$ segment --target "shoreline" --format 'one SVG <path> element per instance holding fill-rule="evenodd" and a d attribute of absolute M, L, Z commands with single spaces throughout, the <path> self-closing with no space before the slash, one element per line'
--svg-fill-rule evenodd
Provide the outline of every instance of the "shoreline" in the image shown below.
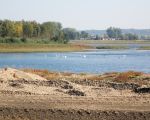
<path fill-rule="evenodd" d="M 99 41 L 89 40 L 85 41 L 73 40 L 75 41 L 70 41 L 70 43 L 66 44 L 55 43 L 45 44 L 41 44 L 17 43 L 11 43 L 13 44 L 5 43 L 0 43 L 0 53 L 26 53 L 49 52 L 82 52 L 92 50 L 124 50 L 128 50 L 130 49 L 130 45 L 136 44 L 138 45 L 137 50 L 150 50 L 150 42 L 148 41 Z M 144 46 L 142 45 L 143 43 L 145 45 Z M 96 46 L 94 45 L 95 43 L 96 45 Z M 146 44 L 147 44 L 146 47 L 145 44 Z M 140 45 L 141 43 L 141 47 Z"/>
<path fill-rule="evenodd" d="M 78 45 L 70 44 L 65 46 L 63 45 L 59 45 L 59 48 L 58 45 L 53 45 L 49 44 L 51 45 L 46 44 L 38 44 L 39 46 L 39 48 L 35 47 L 37 48 L 33 48 L 37 45 L 36 44 L 31 46 L 30 48 L 30 45 L 22 44 L 4 44 L 8 47 L 4 48 L 6 47 L 2 48 L 0 43 L 0 53 L 45 53 L 52 52 L 50 53 L 57 52 L 86 52 L 96 50 L 129 50 L 129 48 L 128 47 L 116 46 L 105 46 L 95 47 L 87 45 Z M 53 48 L 48 48 L 46 47 L 44 48 L 43 45 L 45 45 L 51 47 Z M 21 47 L 21 45 L 25 45 L 27 47 L 29 48 Z M 43 47 L 43 48 L 40 48 L 40 46 Z M 14 47 L 19 47 L 17 48 Z"/>
<path fill-rule="evenodd" d="M 71 52 L 78 51 L 76 52 L 81 51 L 87 51 L 87 49 L 91 49 L 93 47 L 85 45 L 81 45 L 65 44 L 4 44 L 0 43 L 0 53 L 29 53 L 44 52 Z"/>

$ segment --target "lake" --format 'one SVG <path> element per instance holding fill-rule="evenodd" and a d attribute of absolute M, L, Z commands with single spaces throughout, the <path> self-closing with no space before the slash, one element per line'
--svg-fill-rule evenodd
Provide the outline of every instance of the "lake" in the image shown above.
<path fill-rule="evenodd" d="M 74 52 L 54 53 L 0 53 L 0 67 L 4 67 L 23 68 L 28 68 L 43 69 L 47 69 L 51 71 L 57 71 L 74 72 L 78 73 L 82 72 L 89 73 L 100 73 L 116 71 L 121 72 L 130 70 L 141 71 L 145 72 L 150 73 L 150 51 L 138 50 L 96 50 L 98 51 L 92 50 L 94 51 L 82 52 Z"/>

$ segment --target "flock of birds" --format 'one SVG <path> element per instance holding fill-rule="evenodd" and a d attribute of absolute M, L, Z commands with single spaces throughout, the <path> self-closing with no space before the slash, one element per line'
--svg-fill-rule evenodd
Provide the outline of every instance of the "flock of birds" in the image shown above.
<path fill-rule="evenodd" d="M 55 57 L 58 58 L 63 58 L 67 59 L 69 57 L 66 55 L 60 55 L 56 54 Z M 87 58 L 87 55 L 81 55 L 82 58 Z M 48 58 L 47 54 L 46 56 L 45 54 L 45 58 Z"/>
<path fill-rule="evenodd" d="M 66 55 L 61 55 L 57 54 L 53 57 L 59 58 L 63 58 L 66 59 L 70 57 Z M 118 59 L 125 58 L 128 56 L 126 55 L 121 55 L 123 56 L 118 56 Z M 79 57 L 83 58 L 87 58 L 89 56 L 85 55 L 82 55 Z M 45 58 L 48 58 L 47 54 L 46 56 L 45 54 Z M 106 56 L 105 54 L 104 57 Z"/>

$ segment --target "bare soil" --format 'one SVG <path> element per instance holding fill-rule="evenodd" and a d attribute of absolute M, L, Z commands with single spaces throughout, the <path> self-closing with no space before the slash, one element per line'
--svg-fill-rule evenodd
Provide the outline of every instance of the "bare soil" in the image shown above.
<path fill-rule="evenodd" d="M 77 75 L 73 74 L 59 73 L 59 80 L 58 78 L 58 74 L 54 73 L 57 75 L 56 80 L 53 75 L 52 79 L 48 79 L 40 74 L 40 76 L 32 73 L 25 72 L 18 70 L 10 68 L 0 69 L 0 120 L 150 120 L 150 98 L 149 83 L 150 79 L 148 74 L 138 74 L 137 78 L 132 76 L 133 80 L 126 82 L 117 82 L 110 80 L 100 80 L 100 78 L 109 78 L 113 78 L 112 74 L 106 74 L 99 76 L 90 75 L 86 75 L 86 80 L 84 75 Z M 122 75 L 118 74 L 114 79 L 118 81 Z M 144 82 L 132 82 L 134 81 L 138 81 L 137 79 L 144 80 Z"/>

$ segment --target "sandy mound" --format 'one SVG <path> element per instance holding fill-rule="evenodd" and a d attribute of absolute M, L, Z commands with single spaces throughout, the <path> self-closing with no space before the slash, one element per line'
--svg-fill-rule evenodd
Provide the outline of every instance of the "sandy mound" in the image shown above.
<path fill-rule="evenodd" d="M 38 75 L 30 73 L 24 72 L 23 71 L 11 68 L 3 68 L 5 69 L 0 69 L 0 93 L 5 94 L 13 94 L 30 95 L 50 95 L 65 96 L 67 95 L 72 96 L 70 95 L 77 96 L 84 96 L 84 93 L 79 89 L 78 91 L 78 87 L 76 84 L 72 84 L 71 82 L 64 80 L 66 79 L 58 80 L 48 80 Z"/>
<path fill-rule="evenodd" d="M 46 80 L 46 79 L 34 74 L 28 73 L 18 70 L 11 68 L 3 68 L 5 69 L 0 69 L 0 79 L 1 81 L 16 80 L 27 80 L 25 81 L 32 80 L 32 81 L 39 80 Z"/>
<path fill-rule="evenodd" d="M 52 74 L 48 74 L 50 78 L 44 78 L 39 75 L 32 73 L 25 72 L 23 71 L 10 68 L 3 68 L 5 69 L 0 69 L 0 93 L 3 94 L 11 94 L 16 95 L 14 94 L 29 95 L 52 95 L 60 97 L 60 96 L 65 97 L 80 96 L 97 98 L 103 96 L 137 96 L 139 92 L 140 93 L 149 93 L 149 87 L 145 88 L 141 88 L 139 85 L 131 83 L 121 83 L 111 82 L 99 80 L 80 80 L 73 77 L 68 78 L 64 76 L 58 79 L 54 77 L 50 77 L 54 75 Z"/>

